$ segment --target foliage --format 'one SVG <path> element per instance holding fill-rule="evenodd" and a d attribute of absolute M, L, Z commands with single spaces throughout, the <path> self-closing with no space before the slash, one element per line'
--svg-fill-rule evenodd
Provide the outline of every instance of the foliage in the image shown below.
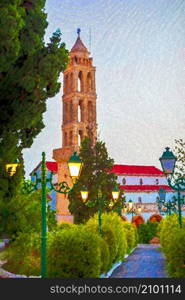
<path fill-rule="evenodd" d="M 137 244 L 138 238 L 137 227 L 133 224 L 129 222 L 125 221 L 124 220 L 123 224 L 122 224 L 126 235 L 127 245 L 127 253 L 131 253 L 130 252 Z"/>
<path fill-rule="evenodd" d="M 55 227 L 52 231 L 48 232 L 47 247 L 47 263 L 48 277 L 75 278 L 87 278 L 92 277 L 99 278 L 101 273 L 105 273 L 111 268 L 113 263 L 124 259 L 124 256 L 127 252 L 127 241 L 130 249 L 134 244 L 136 229 L 132 224 L 125 224 L 116 213 L 104 213 L 102 227 L 103 233 L 101 237 L 98 230 L 97 214 L 84 225 L 83 224 L 77 225 L 64 223 Z M 40 275 L 40 246 L 41 242 L 39 233 L 33 231 L 28 234 L 23 232 L 19 233 L 15 240 L 11 241 L 10 246 L 5 252 L 4 258 L 8 260 L 5 266 L 5 269 L 15 273 L 36 276 Z M 127 235 L 129 231 L 131 235 Z"/>
<path fill-rule="evenodd" d="M 3 258 L 7 260 L 7 263 L 3 266 L 5 270 L 9 271 L 12 273 L 30 276 L 39 276 L 40 274 L 40 235 L 35 232 L 30 233 L 32 234 L 25 233 L 21 233 L 17 236 L 15 240 L 11 242 L 9 247 L 5 250 L 5 253 Z"/>
<path fill-rule="evenodd" d="M 102 236 L 105 241 L 108 245 L 109 251 L 109 265 L 108 263 L 109 269 L 112 265 L 112 264 L 116 262 L 116 261 L 123 260 L 125 255 L 127 251 L 127 244 L 126 235 L 123 228 L 123 223 L 120 217 L 115 213 L 104 213 L 102 216 Z M 98 217 L 95 213 L 94 217 L 89 220 L 85 225 L 86 230 L 92 232 L 98 232 Z"/>
<path fill-rule="evenodd" d="M 167 269 L 170 276 L 170 277 L 177 278 L 184 278 L 185 276 L 185 250 L 184 252 L 185 246 L 185 219 L 184 217 L 182 218 L 183 222 L 182 228 L 181 229 L 178 223 L 178 216 L 176 215 L 171 215 L 163 219 L 159 227 L 159 232 L 160 242 L 164 253 L 167 259 Z"/>
<path fill-rule="evenodd" d="M 8 202 L 6 208 L 8 212 L 6 217 L 0 213 L 0 223 L 1 221 L 0 233 L 6 232 L 10 235 L 19 235 L 20 232 L 24 232 L 28 234 L 28 233 L 33 231 L 38 233 L 41 232 L 41 190 L 36 191 L 29 194 L 22 194 L 22 190 L 19 190 L 15 197 L 12 198 L 10 202 Z M 49 231 L 56 226 L 55 211 L 51 210 L 50 206 L 51 205 L 47 204 L 47 222 Z"/>
<path fill-rule="evenodd" d="M 98 211 L 98 207 L 101 207 L 101 211 L 109 211 L 117 209 L 121 205 L 124 198 L 121 193 L 119 202 L 111 208 L 109 206 L 112 196 L 111 192 L 113 188 L 117 185 L 116 178 L 115 174 L 108 172 L 113 166 L 113 160 L 109 156 L 104 142 L 98 140 L 93 148 L 90 138 L 86 138 L 82 141 L 82 145 L 80 151 L 80 157 L 83 163 L 83 167 L 82 172 L 80 177 L 69 196 L 69 210 L 74 216 L 75 223 L 83 223 L 86 221 Z M 81 198 L 80 190 L 85 186 L 89 192 L 88 199 L 88 203 L 84 204 Z M 98 195 L 101 190 L 102 198 L 101 205 L 98 201 Z"/>
<path fill-rule="evenodd" d="M 177 178 L 180 177 L 185 177 L 185 142 L 181 139 L 175 139 L 175 155 L 177 156 L 177 160 L 175 169 L 174 173 Z"/>
<path fill-rule="evenodd" d="M 158 228 L 159 223 L 154 221 L 151 222 L 149 221 L 148 220 L 146 224 L 140 224 L 137 229 L 138 229 L 138 237 L 139 243 L 143 243 L 145 244 L 149 243 L 152 238 L 156 236 L 157 236 Z"/>
<path fill-rule="evenodd" d="M 46 45 L 44 41 L 44 36 L 47 25 L 47 16 L 44 10 L 45 0 L 12 0 L 8 1 L 2 0 L 0 6 L 0 88 L 1 92 L 0 97 L 0 105 L 2 113 L 0 115 L 0 167 L 1 171 L 0 186 L 0 202 L 2 202 L 4 218 L 9 214 L 5 206 L 16 193 L 16 189 L 24 176 L 22 153 L 23 149 L 28 148 L 32 145 L 34 139 L 44 127 L 42 114 L 46 111 L 46 100 L 56 95 L 60 88 L 60 83 L 58 82 L 59 74 L 66 68 L 68 61 L 68 52 L 65 48 L 65 44 L 61 42 L 61 33 L 59 29 L 54 33 Z M 20 169 L 11 179 L 6 173 L 6 164 L 14 162 L 17 157 L 20 161 Z"/>
<path fill-rule="evenodd" d="M 48 248 L 48 277 L 74 278 L 82 278 L 99 277 L 100 273 L 101 262 L 100 257 L 101 257 L 99 243 L 99 238 L 97 234 L 83 230 L 80 226 L 70 228 L 70 230 L 66 229 L 60 230 L 51 235 Z"/>

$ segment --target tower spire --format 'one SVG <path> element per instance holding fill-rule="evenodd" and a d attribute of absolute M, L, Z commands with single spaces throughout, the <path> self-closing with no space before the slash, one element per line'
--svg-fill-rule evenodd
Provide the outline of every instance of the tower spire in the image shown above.
<path fill-rule="evenodd" d="M 77 33 L 79 38 L 80 36 L 81 29 L 79 28 L 77 28 Z"/>

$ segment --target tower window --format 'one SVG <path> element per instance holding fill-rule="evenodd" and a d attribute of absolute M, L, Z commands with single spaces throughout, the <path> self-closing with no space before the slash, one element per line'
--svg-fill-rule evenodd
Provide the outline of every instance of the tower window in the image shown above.
<path fill-rule="evenodd" d="M 87 78 L 87 91 L 89 92 L 93 89 L 92 84 L 92 78 L 91 73 L 88 73 Z"/>
<path fill-rule="evenodd" d="M 83 90 L 83 75 L 81 70 L 78 75 L 78 76 L 77 91 L 80 92 L 84 91 Z"/>
<path fill-rule="evenodd" d="M 83 134 L 81 130 L 79 130 L 78 139 L 78 145 L 80 148 L 82 140 L 83 137 L 82 136 Z"/>
<path fill-rule="evenodd" d="M 159 181 L 160 180 L 156 179 L 156 185 L 159 185 Z"/>
<path fill-rule="evenodd" d="M 78 107 L 78 122 L 82 122 L 83 121 L 82 108 L 82 101 L 80 101 Z"/>

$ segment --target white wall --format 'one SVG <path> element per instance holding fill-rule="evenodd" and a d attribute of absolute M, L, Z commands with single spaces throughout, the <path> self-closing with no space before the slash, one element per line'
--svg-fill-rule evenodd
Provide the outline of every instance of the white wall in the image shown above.
<path fill-rule="evenodd" d="M 156 202 L 156 198 L 159 196 L 158 193 L 159 192 L 137 192 L 127 192 L 124 194 L 126 197 L 126 202 L 127 202 L 131 199 L 133 202 L 138 203 L 138 197 L 141 197 L 142 203 L 154 203 Z M 166 195 L 166 201 L 171 200 L 174 195 L 177 196 L 177 193 L 169 192 L 167 192 Z"/>
<path fill-rule="evenodd" d="M 140 180 L 142 177 L 143 183 L 143 185 L 156 185 L 156 179 L 158 179 L 159 183 L 158 185 L 168 185 L 167 181 L 165 177 L 149 176 L 118 176 L 118 180 L 117 178 L 118 183 L 122 185 L 123 184 L 122 181 L 124 177 L 126 180 L 126 185 L 140 185 Z"/>

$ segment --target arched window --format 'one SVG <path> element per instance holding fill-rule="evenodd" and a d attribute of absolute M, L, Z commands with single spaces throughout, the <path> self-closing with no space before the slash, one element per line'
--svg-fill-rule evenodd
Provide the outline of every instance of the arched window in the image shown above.
<path fill-rule="evenodd" d="M 83 134 L 81 130 L 79 130 L 78 139 L 78 145 L 80 148 L 82 140 L 83 136 Z"/>
<path fill-rule="evenodd" d="M 91 73 L 88 73 L 87 76 L 87 92 L 93 91 L 91 90 L 93 89 L 92 82 L 92 78 Z"/>
<path fill-rule="evenodd" d="M 125 185 L 126 183 L 126 179 L 124 177 L 122 180 L 122 184 Z"/>
<path fill-rule="evenodd" d="M 82 112 L 83 106 L 82 101 L 79 101 L 78 110 L 78 122 L 82 122 L 83 121 L 83 117 Z"/>
<path fill-rule="evenodd" d="M 83 75 L 81 70 L 78 75 L 78 76 L 77 91 L 80 92 L 82 92 L 84 90 L 83 81 Z"/>
<path fill-rule="evenodd" d="M 156 179 L 156 185 L 159 185 L 159 179 Z"/>
<path fill-rule="evenodd" d="M 140 178 L 139 183 L 141 185 L 143 185 L 143 180 L 144 179 Z"/>

